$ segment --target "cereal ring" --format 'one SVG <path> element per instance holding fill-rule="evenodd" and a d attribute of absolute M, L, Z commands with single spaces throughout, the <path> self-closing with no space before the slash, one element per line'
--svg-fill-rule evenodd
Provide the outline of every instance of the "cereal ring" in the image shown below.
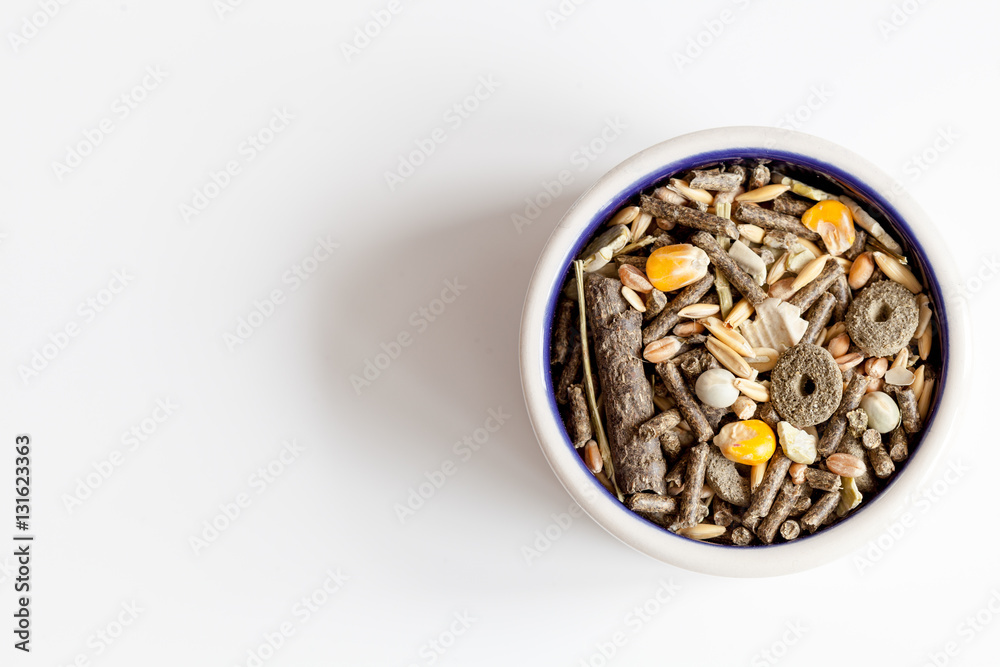
<path fill-rule="evenodd" d="M 843 375 L 831 354 L 825 349 L 813 344 L 802 343 L 791 347 L 781 354 L 771 374 L 771 398 L 774 407 L 782 418 L 800 429 L 822 423 L 831 417 L 840 405 L 843 391 Z"/>
<path fill-rule="evenodd" d="M 851 339 L 867 357 L 882 357 L 895 355 L 908 344 L 915 332 L 919 322 L 919 308 L 914 294 L 900 284 L 889 280 L 881 280 L 862 290 L 849 307 L 845 321 L 848 333 Z"/>

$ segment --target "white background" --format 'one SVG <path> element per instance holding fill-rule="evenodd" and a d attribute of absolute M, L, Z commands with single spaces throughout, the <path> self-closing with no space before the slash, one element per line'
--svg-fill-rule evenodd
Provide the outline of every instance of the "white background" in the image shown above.
<path fill-rule="evenodd" d="M 817 571 L 769 580 L 726 580 L 682 572 L 629 550 L 586 517 L 555 523 L 572 503 L 544 462 L 523 409 L 516 359 L 520 307 L 532 267 L 553 226 L 575 198 L 607 169 L 644 147 L 688 131 L 734 124 L 783 125 L 822 136 L 860 153 L 899 179 L 942 227 L 961 266 L 976 329 L 987 341 L 997 323 L 991 258 L 995 257 L 998 51 L 996 2 L 672 2 L 590 0 L 551 26 L 558 2 L 404 0 L 388 25 L 350 60 L 341 50 L 386 2 L 248 1 L 221 16 L 212 1 L 71 0 L 22 44 L 10 40 L 39 9 L 38 0 L 8 0 L 1 11 L 0 254 L 2 455 L 0 497 L 11 498 L 15 434 L 33 437 L 33 652 L 13 651 L 12 507 L 2 505 L 2 665 L 251 665 L 264 638 L 287 624 L 294 630 L 266 665 L 602 665 L 600 649 L 621 632 L 611 664 L 770 665 L 762 651 L 774 649 L 784 664 L 922 664 L 954 641 L 948 664 L 993 665 L 1000 650 L 1000 577 L 996 525 L 995 386 L 989 347 L 982 348 L 972 406 L 904 531 Z M 439 126 L 448 139 L 393 192 L 384 175 Z M 231 159 L 242 169 L 206 208 L 186 222 L 179 209 Z M 404 523 L 394 508 L 449 459 L 455 473 Z M 575 181 L 520 231 L 511 220 L 564 168 Z M 198 553 L 189 540 L 241 493 L 251 499 L 238 518 Z M 340 245 L 297 290 L 281 277 L 312 253 L 319 237 Z M 403 332 L 411 343 L 359 393 L 350 380 Z M 54 169 L 106 117 L 115 129 L 61 180 Z M 269 123 L 275 108 L 295 117 L 251 162 L 239 146 Z M 479 451 L 462 457 L 454 444 L 484 425 L 490 408 L 510 415 Z M 133 451 L 121 438 L 153 413 L 160 398 L 180 406 Z M 285 298 L 242 345 L 225 340 L 277 288 Z M 124 119 L 113 104 L 158 66 L 167 76 Z M 481 76 L 500 84 L 459 126 L 444 114 L 476 91 Z M 278 456 L 286 439 L 303 451 L 264 489 L 251 476 Z M 84 500 L 67 508 L 67 499 L 117 450 L 122 464 Z M 440 295 L 447 279 L 465 286 L 457 300 L 425 326 L 415 314 Z M 609 118 L 627 126 L 592 162 L 576 151 L 598 136 Z M 133 602 L 143 611 L 109 645 L 98 637 Z M 313 594 L 325 602 L 303 622 L 294 605 Z M 320 593 L 330 570 L 350 577 L 335 594 Z M 116 295 L 103 291 L 122 269 L 132 278 Z M 662 581 L 678 586 L 669 603 L 654 602 Z M 37 375 L 23 375 L 42 351 L 50 353 Z M 81 302 L 112 297 L 94 316 Z M 50 346 L 73 323 L 78 335 Z M 978 632 L 965 620 L 983 609 Z M 639 623 L 634 608 L 654 610 Z"/>

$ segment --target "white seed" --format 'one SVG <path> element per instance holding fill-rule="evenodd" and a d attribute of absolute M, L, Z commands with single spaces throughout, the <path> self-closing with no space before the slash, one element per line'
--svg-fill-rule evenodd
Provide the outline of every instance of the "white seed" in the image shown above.
<path fill-rule="evenodd" d="M 929 298 L 924 294 L 918 295 L 919 315 L 918 327 L 915 332 L 914 337 L 918 339 L 921 338 L 929 325 L 933 314 L 929 304 Z"/>
<path fill-rule="evenodd" d="M 707 405 L 717 408 L 727 408 L 733 405 L 740 396 L 740 392 L 734 385 L 735 375 L 726 369 L 711 369 L 701 374 L 695 382 L 695 392 L 699 399 Z"/>
<path fill-rule="evenodd" d="M 693 321 L 688 321 L 677 324 L 672 331 L 675 336 L 686 337 L 702 333 L 705 331 L 705 327 L 699 322 Z"/>
<path fill-rule="evenodd" d="M 674 357 L 680 350 L 682 343 L 678 338 L 669 336 L 649 343 L 644 349 L 643 354 L 644 359 L 652 363 L 660 363 L 668 360 Z"/>
<path fill-rule="evenodd" d="M 765 235 L 765 231 L 763 228 L 750 224 L 742 224 L 737 226 L 740 235 L 755 243 L 762 243 Z"/>
<path fill-rule="evenodd" d="M 738 378 L 732 382 L 738 390 L 746 396 L 760 403 L 768 402 L 770 399 L 768 388 L 764 385 L 758 382 L 747 380 L 742 378 Z"/>
<path fill-rule="evenodd" d="M 638 241 L 645 234 L 653 220 L 653 216 L 650 214 L 645 212 L 641 212 L 632 223 L 631 230 L 631 242 L 634 243 Z"/>
<path fill-rule="evenodd" d="M 933 341 L 932 330 L 928 327 L 918 340 L 918 351 L 921 359 L 926 360 L 928 359 L 931 351 Z"/>
<path fill-rule="evenodd" d="M 707 317 L 700 321 L 716 338 L 742 356 L 747 357 L 754 356 L 754 352 L 753 348 L 743 335 L 738 332 L 734 329 L 727 327 L 720 319 L 713 317 Z"/>
<path fill-rule="evenodd" d="M 791 189 L 790 185 L 778 184 L 769 184 L 735 197 L 736 201 L 755 203 L 763 202 L 772 200 Z"/>
<path fill-rule="evenodd" d="M 818 258 L 824 254 L 823 250 L 816 244 L 809 240 L 802 237 L 797 237 L 799 243 L 811 253 L 814 257 Z"/>
<path fill-rule="evenodd" d="M 646 311 L 646 307 L 643 300 L 635 290 L 627 286 L 623 286 L 621 292 L 626 301 L 636 310 L 641 313 Z"/>
<path fill-rule="evenodd" d="M 865 394 L 860 403 L 860 407 L 865 411 L 869 418 L 868 426 L 883 434 L 889 433 L 900 424 L 900 411 L 895 401 L 887 394 L 880 391 Z"/>
<path fill-rule="evenodd" d="M 608 223 L 609 226 L 628 224 L 635 220 L 638 216 L 641 210 L 639 206 L 630 206 L 622 209 L 615 214 Z"/>
<path fill-rule="evenodd" d="M 787 251 L 777 260 L 776 260 L 769 270 L 766 281 L 768 285 L 772 285 L 779 281 L 787 271 L 787 265 L 789 254 Z"/>
<path fill-rule="evenodd" d="M 681 179 L 672 178 L 669 182 L 679 193 L 689 200 L 705 204 L 706 206 L 713 203 L 713 197 L 707 190 L 691 188 L 688 184 L 688 182 Z"/>
<path fill-rule="evenodd" d="M 822 271 L 827 261 L 830 257 L 829 255 L 821 255 L 805 266 L 792 283 L 792 290 L 797 291 L 818 277 Z"/>
<path fill-rule="evenodd" d="M 903 386 L 911 386 L 915 379 L 915 374 L 906 368 L 893 367 L 889 371 L 885 373 L 884 378 L 885 382 L 892 385 Z"/>
<path fill-rule="evenodd" d="M 874 252 L 873 257 L 875 261 L 886 276 L 890 279 L 901 284 L 915 294 L 921 293 L 923 287 L 920 282 L 911 271 L 897 260 L 881 252 Z"/>
<path fill-rule="evenodd" d="M 687 201 L 686 199 L 674 190 L 665 186 L 656 189 L 653 193 L 654 197 L 663 201 L 676 205 L 684 205 Z"/>
<path fill-rule="evenodd" d="M 750 420 L 756 412 L 757 408 L 756 402 L 746 395 L 740 395 L 731 407 L 733 411 L 740 420 Z"/>
<path fill-rule="evenodd" d="M 852 266 L 852 262 L 843 257 L 839 256 L 834 256 L 834 260 L 839 264 L 840 264 L 845 274 L 849 272 Z"/>
<path fill-rule="evenodd" d="M 691 539 L 700 540 L 704 540 L 716 538 L 722 536 L 726 531 L 725 527 L 713 524 L 706 523 L 702 523 L 694 526 L 683 528 L 678 530 L 678 534 Z"/>
<path fill-rule="evenodd" d="M 694 319 L 699 319 L 715 315 L 721 310 L 719 304 L 710 304 L 696 303 L 683 308 L 677 312 L 678 316 Z"/>
<path fill-rule="evenodd" d="M 909 350 L 907 347 L 903 347 L 897 355 L 892 363 L 891 368 L 906 368 L 908 364 L 909 358 Z"/>
<path fill-rule="evenodd" d="M 750 475 L 750 485 L 751 493 L 755 491 L 762 481 L 766 472 L 767 464 L 762 462 L 761 464 L 752 465 Z"/>
<path fill-rule="evenodd" d="M 913 383 L 909 386 L 914 395 L 919 400 L 925 381 L 925 367 L 922 365 L 915 370 Z"/>
<path fill-rule="evenodd" d="M 754 356 L 746 358 L 747 363 L 754 369 L 760 372 L 766 372 L 772 370 L 776 364 L 780 353 L 776 349 L 770 348 L 754 348 Z"/>
<path fill-rule="evenodd" d="M 741 324 L 754 314 L 754 308 L 746 298 L 737 302 L 731 310 L 729 315 L 725 319 L 725 324 L 729 327 L 734 328 L 738 328 Z"/>
<path fill-rule="evenodd" d="M 933 378 L 926 380 L 918 401 L 918 413 L 922 422 L 926 422 L 927 417 L 929 413 L 931 398 L 932 400 L 935 381 Z"/>

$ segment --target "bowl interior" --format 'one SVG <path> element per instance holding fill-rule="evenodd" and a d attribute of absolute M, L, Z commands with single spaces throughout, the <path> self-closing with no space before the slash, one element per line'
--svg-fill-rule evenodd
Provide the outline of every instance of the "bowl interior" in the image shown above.
<path fill-rule="evenodd" d="M 623 206 L 668 178 L 695 168 L 738 159 L 769 159 L 779 164 L 781 172 L 837 194 L 848 194 L 887 228 L 903 246 L 911 263 L 926 283 L 933 306 L 938 333 L 936 349 L 940 359 L 940 371 L 936 383 L 936 394 L 923 429 L 916 440 L 911 443 L 910 457 L 896 466 L 896 473 L 887 485 L 874 496 L 869 497 L 850 517 L 814 534 L 803 533 L 795 542 L 800 543 L 840 529 L 873 506 L 873 501 L 887 492 L 902 476 L 933 424 L 949 377 L 950 334 L 948 313 L 941 285 L 931 267 L 927 254 L 907 221 L 884 195 L 855 176 L 833 165 L 802 154 L 778 149 L 746 147 L 704 152 L 665 164 L 640 178 L 611 198 L 595 213 L 583 232 L 561 258 L 556 280 L 547 286 L 548 298 L 545 305 L 543 340 L 543 368 L 549 368 L 552 324 L 559 296 L 569 272 L 572 260 L 579 254 L 598 228 Z M 548 406 L 560 428 L 564 446 L 571 451 L 575 451 L 557 407 L 551 373 L 544 373 L 546 398 Z M 577 464 L 592 480 L 595 491 L 619 506 L 625 512 L 631 513 L 590 474 L 581 458 L 573 453 Z M 777 543 L 765 546 L 739 547 L 702 541 L 705 548 L 746 551 L 781 548 L 789 543 Z M 638 515 L 632 515 L 674 539 L 691 542 Z"/>

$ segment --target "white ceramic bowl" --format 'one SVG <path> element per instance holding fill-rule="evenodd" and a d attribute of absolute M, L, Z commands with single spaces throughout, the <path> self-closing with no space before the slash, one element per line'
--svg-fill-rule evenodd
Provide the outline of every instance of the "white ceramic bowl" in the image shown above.
<path fill-rule="evenodd" d="M 884 531 L 926 479 L 947 445 L 949 436 L 963 401 L 969 362 L 967 314 L 961 304 L 945 301 L 941 285 L 959 285 L 958 275 L 937 228 L 906 192 L 894 192 L 894 181 L 865 159 L 831 142 L 799 132 L 763 127 L 716 128 L 676 137 L 638 153 L 604 175 L 569 209 L 545 246 L 530 282 L 522 315 L 520 349 L 522 384 L 529 416 L 542 449 L 555 474 L 576 502 L 597 522 L 622 542 L 654 558 L 693 571 L 732 577 L 775 576 L 809 569 L 854 551 Z M 570 263 L 597 227 L 624 202 L 669 175 L 721 160 L 739 158 L 771 158 L 809 167 L 833 177 L 893 222 L 893 233 L 927 277 L 937 319 L 943 364 L 937 396 L 921 439 L 888 487 L 842 522 L 789 543 L 743 548 L 699 542 L 677 536 L 629 511 L 594 479 L 570 443 L 554 401 L 549 362 L 550 326 L 559 291 L 569 273 Z"/>

